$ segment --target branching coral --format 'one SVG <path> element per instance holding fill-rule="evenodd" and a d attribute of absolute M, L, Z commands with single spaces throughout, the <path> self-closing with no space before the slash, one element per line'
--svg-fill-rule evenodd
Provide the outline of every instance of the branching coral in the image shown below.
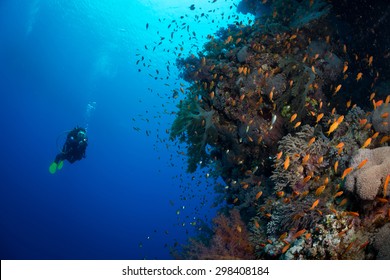
<path fill-rule="evenodd" d="M 207 244 L 195 239 L 191 239 L 190 244 L 185 248 L 183 253 L 186 259 L 217 259 L 222 260 L 253 259 L 253 248 L 248 239 L 248 233 L 245 225 L 242 221 L 238 210 L 235 209 L 230 211 L 229 217 L 221 214 L 213 220 L 214 226 L 214 234 Z"/>
<path fill-rule="evenodd" d="M 285 190 L 288 186 L 294 190 L 300 191 L 308 189 L 312 185 L 311 180 L 305 183 L 304 180 L 307 176 L 314 178 L 315 176 L 322 175 L 323 169 L 328 166 L 327 154 L 329 149 L 328 143 L 330 141 L 319 133 L 317 134 L 313 128 L 307 125 L 305 125 L 294 137 L 290 133 L 279 141 L 279 151 L 283 152 L 283 156 L 275 163 L 276 166 L 271 177 L 275 184 L 275 189 L 278 191 Z M 286 171 L 285 163 L 287 156 L 289 159 L 289 165 Z M 316 140 L 309 146 L 309 142 L 314 136 Z"/>
<path fill-rule="evenodd" d="M 387 189 L 385 194 L 382 193 L 385 179 L 390 173 L 390 147 L 381 147 L 374 149 L 360 149 L 356 155 L 352 159 L 351 166 L 355 170 L 347 177 L 345 185 L 348 190 L 357 194 L 362 200 L 373 200 L 377 195 L 381 194 L 386 196 L 390 194 L 390 189 Z M 362 168 L 358 168 L 358 166 L 362 161 L 367 159 L 367 163 Z"/>
<path fill-rule="evenodd" d="M 193 172 L 197 169 L 197 164 L 201 163 L 201 166 L 204 166 L 209 158 L 209 155 L 206 150 L 206 144 L 214 143 L 216 136 L 216 129 L 214 124 L 215 120 L 214 110 L 211 109 L 208 111 L 202 108 L 195 96 L 187 98 L 178 105 L 179 111 L 172 127 L 170 136 L 172 140 L 178 138 L 180 142 L 185 142 L 189 145 L 187 153 L 188 155 L 188 172 Z"/>

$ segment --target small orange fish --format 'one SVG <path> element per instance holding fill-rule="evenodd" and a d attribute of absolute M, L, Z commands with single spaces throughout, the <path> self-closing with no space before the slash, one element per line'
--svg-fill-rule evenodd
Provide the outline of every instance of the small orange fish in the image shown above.
<path fill-rule="evenodd" d="M 379 132 L 375 132 L 372 136 L 371 138 L 374 139 L 378 137 L 379 136 Z"/>
<path fill-rule="evenodd" d="M 287 170 L 289 166 L 290 162 L 290 160 L 289 156 L 286 156 L 286 158 L 284 164 L 284 169 Z"/>
<path fill-rule="evenodd" d="M 383 104 L 383 100 L 378 100 L 380 101 L 375 102 L 375 106 L 376 108 L 381 106 Z"/>
<path fill-rule="evenodd" d="M 369 100 L 372 101 L 374 98 L 376 94 L 374 91 L 370 96 Z"/>
<path fill-rule="evenodd" d="M 361 161 L 357 167 L 357 169 L 359 169 L 363 167 L 368 161 L 368 159 L 365 159 Z"/>
<path fill-rule="evenodd" d="M 323 186 L 318 187 L 315 193 L 316 196 L 320 196 L 325 189 L 326 186 L 325 185 L 321 185 Z"/>
<path fill-rule="evenodd" d="M 380 144 L 382 144 L 389 141 L 390 140 L 390 136 L 383 136 L 380 141 Z"/>
<path fill-rule="evenodd" d="M 348 199 L 346 198 L 344 198 L 340 203 L 339 205 L 340 207 L 344 205 L 348 202 Z"/>
<path fill-rule="evenodd" d="M 290 119 L 290 122 L 292 122 L 296 119 L 297 115 L 297 113 L 296 113 L 292 115 Z"/>
<path fill-rule="evenodd" d="M 359 123 L 362 127 L 363 126 L 367 123 L 367 119 L 359 119 Z"/>
<path fill-rule="evenodd" d="M 330 133 L 334 132 L 337 128 L 339 125 L 339 124 L 337 121 L 332 124 L 327 132 L 327 133 L 329 137 Z"/>
<path fill-rule="evenodd" d="M 386 118 L 390 115 L 388 114 L 390 113 L 386 112 L 382 114 L 381 113 L 381 118 Z"/>
<path fill-rule="evenodd" d="M 388 200 L 384 198 L 376 197 L 376 200 L 379 202 L 384 203 L 388 203 Z"/>
<path fill-rule="evenodd" d="M 277 193 L 276 191 L 276 195 L 280 198 L 284 196 L 285 195 L 284 191 L 278 191 Z"/>
<path fill-rule="evenodd" d="M 256 219 L 254 222 L 255 227 L 258 229 L 260 226 L 260 225 Z"/>
<path fill-rule="evenodd" d="M 294 126 L 294 128 L 296 128 L 300 126 L 301 124 L 301 122 L 297 122 Z"/>
<path fill-rule="evenodd" d="M 340 142 L 336 147 L 338 149 L 340 149 L 344 147 L 344 142 Z"/>
<path fill-rule="evenodd" d="M 336 174 L 338 169 L 338 164 L 339 164 L 337 160 L 334 165 L 334 170 Z"/>
<path fill-rule="evenodd" d="M 320 200 L 318 199 L 315 201 L 314 201 L 312 205 L 309 209 L 310 210 L 312 210 L 319 204 Z"/>
<path fill-rule="evenodd" d="M 388 95 L 385 100 L 385 103 L 386 105 L 389 104 L 390 100 L 390 95 Z"/>
<path fill-rule="evenodd" d="M 277 154 L 276 159 L 277 160 L 278 160 L 282 157 L 283 151 L 281 151 Z"/>
<path fill-rule="evenodd" d="M 310 157 L 310 154 L 307 154 L 307 156 L 306 154 L 302 160 L 302 165 L 305 165 L 308 161 Z"/>
<path fill-rule="evenodd" d="M 323 118 L 324 114 L 325 113 L 321 113 L 317 115 L 316 122 L 317 123 Z"/>
<path fill-rule="evenodd" d="M 357 217 L 359 216 L 359 213 L 357 212 L 347 211 L 349 212 L 346 212 L 347 215 Z"/>
<path fill-rule="evenodd" d="M 269 92 L 269 97 L 270 101 L 273 101 L 273 90 L 271 90 L 270 94 Z"/>
<path fill-rule="evenodd" d="M 341 117 L 340 115 L 336 121 L 338 124 L 342 124 L 341 123 L 344 119 L 344 115 L 341 115 Z"/>
<path fill-rule="evenodd" d="M 241 225 L 240 227 L 238 224 L 236 228 L 239 233 L 243 232 L 242 231 Z"/>
<path fill-rule="evenodd" d="M 373 60 L 373 56 L 370 56 L 368 60 L 368 66 L 371 67 L 372 65 Z"/>
<path fill-rule="evenodd" d="M 342 195 L 343 193 L 343 191 L 341 191 L 337 192 L 334 196 L 334 198 L 336 198 Z"/>
<path fill-rule="evenodd" d="M 288 234 L 289 233 L 285 232 L 284 233 L 280 235 L 279 240 L 283 240 L 287 238 Z"/>
<path fill-rule="evenodd" d="M 384 184 L 383 191 L 383 197 L 386 197 L 387 193 L 387 189 L 390 179 L 390 175 L 389 173 L 386 177 Z"/>
<path fill-rule="evenodd" d="M 371 144 L 372 138 L 371 137 L 367 139 L 364 143 L 362 147 L 362 148 L 366 148 L 367 147 Z"/>
<path fill-rule="evenodd" d="M 345 63 L 343 69 L 343 73 L 345 73 L 347 71 L 348 67 L 348 63 Z"/>
<path fill-rule="evenodd" d="M 348 109 L 351 105 L 351 102 L 353 101 L 349 100 L 348 100 L 346 104 L 346 106 Z"/>
<path fill-rule="evenodd" d="M 321 156 L 317 161 L 318 164 L 321 164 L 323 161 L 323 156 Z"/>
<path fill-rule="evenodd" d="M 303 183 L 306 184 L 311 178 L 311 176 L 310 175 L 306 176 L 303 180 Z"/>
<path fill-rule="evenodd" d="M 282 249 L 282 254 L 283 254 L 288 250 L 291 245 L 289 244 L 285 245 Z"/>
<path fill-rule="evenodd" d="M 308 146 L 312 145 L 315 141 L 316 139 L 317 138 L 313 137 L 309 140 L 308 145 Z"/>
<path fill-rule="evenodd" d="M 340 83 L 335 89 L 334 93 L 335 95 L 338 91 L 339 93 L 340 88 L 341 90 L 342 85 Z"/>
<path fill-rule="evenodd" d="M 312 138 L 310 138 L 309 143 L 308 141 L 307 146 L 309 146 L 314 143 L 315 140 L 316 142 L 316 138 L 314 137 Z"/>
<path fill-rule="evenodd" d="M 211 100 L 214 99 L 215 94 L 213 90 L 210 94 L 210 98 Z"/>
<path fill-rule="evenodd" d="M 260 191 L 256 194 L 255 199 L 257 200 L 261 197 L 263 192 L 261 191 Z"/>
<path fill-rule="evenodd" d="M 301 193 L 301 197 L 305 197 L 309 194 L 309 190 L 307 190 Z"/>
<path fill-rule="evenodd" d="M 314 74 L 317 74 L 314 66 L 312 66 L 311 69 Z"/>
<path fill-rule="evenodd" d="M 362 78 L 363 74 L 364 73 L 360 72 L 357 74 L 356 81 L 358 81 Z"/>
<path fill-rule="evenodd" d="M 306 231 L 306 229 L 302 229 L 302 230 L 296 232 L 292 237 L 294 239 L 298 238 L 299 237 L 305 233 Z"/>
<path fill-rule="evenodd" d="M 343 173 L 341 179 L 343 179 L 354 169 L 351 167 L 347 168 L 346 168 Z"/>
<path fill-rule="evenodd" d="M 237 196 L 233 201 L 233 203 L 236 203 L 238 200 Z"/>
<path fill-rule="evenodd" d="M 347 53 L 347 47 L 344 43 L 343 48 L 343 52 L 346 53 Z"/>
<path fill-rule="evenodd" d="M 324 180 L 324 185 L 327 185 L 329 182 L 329 177 L 326 177 Z"/>

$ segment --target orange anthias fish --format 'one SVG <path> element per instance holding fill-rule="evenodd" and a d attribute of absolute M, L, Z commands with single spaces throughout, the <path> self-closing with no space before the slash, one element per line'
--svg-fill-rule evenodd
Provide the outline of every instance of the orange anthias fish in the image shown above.
<path fill-rule="evenodd" d="M 317 138 L 313 137 L 309 140 L 308 145 L 308 146 L 312 145 L 315 141 L 316 139 Z"/>
<path fill-rule="evenodd" d="M 306 176 L 303 180 L 303 183 L 306 184 L 311 178 L 311 176 L 310 175 Z"/>
<path fill-rule="evenodd" d="M 306 231 L 306 229 L 302 229 L 302 230 L 296 232 L 292 237 L 294 239 L 298 238 L 299 237 L 305 233 Z"/>
<path fill-rule="evenodd" d="M 335 95 L 341 88 L 342 86 L 340 83 L 335 89 L 335 93 L 334 91 Z"/>
<path fill-rule="evenodd" d="M 318 198 L 316 201 L 315 200 L 309 210 L 313 210 L 319 203 L 320 200 Z"/>
<path fill-rule="evenodd" d="M 346 72 L 348 68 L 348 64 L 346 63 L 345 62 L 343 69 L 343 73 L 345 73 Z"/>
<path fill-rule="evenodd" d="M 357 167 L 357 169 L 359 169 L 363 167 L 368 161 L 368 159 L 364 159 L 362 162 L 361 161 Z"/>
<path fill-rule="evenodd" d="M 373 60 L 373 56 L 370 56 L 368 60 L 368 66 L 370 66 L 371 68 Z"/>
<path fill-rule="evenodd" d="M 362 147 L 363 148 L 365 148 L 371 144 L 372 137 L 371 139 L 371 137 L 367 139 L 364 143 Z"/>
<path fill-rule="evenodd" d="M 318 187 L 315 193 L 316 197 L 317 196 L 321 195 L 323 191 L 324 191 L 326 186 L 325 185 L 321 185 L 323 186 Z"/>
<path fill-rule="evenodd" d="M 290 122 L 292 122 L 296 119 L 297 115 L 297 113 L 296 113 L 292 115 L 290 119 Z"/>
<path fill-rule="evenodd" d="M 350 167 L 346 169 L 345 169 L 342 175 L 341 179 L 344 179 L 353 169 L 354 168 Z"/>
<path fill-rule="evenodd" d="M 338 149 L 340 149 L 344 147 L 344 142 L 340 142 L 336 147 Z"/>
<path fill-rule="evenodd" d="M 290 160 L 289 156 L 287 156 L 284 163 L 284 169 L 287 170 L 289 166 L 290 162 Z"/>
<path fill-rule="evenodd" d="M 302 165 L 305 165 L 308 161 L 310 157 L 310 154 L 307 154 L 307 156 L 306 154 L 302 160 Z"/>
<path fill-rule="evenodd" d="M 363 74 L 364 73 L 360 72 L 357 74 L 356 81 L 358 81 L 362 78 Z"/>
<path fill-rule="evenodd" d="M 339 124 L 341 124 L 341 123 L 344 119 L 344 115 L 343 115 L 339 116 L 339 118 L 335 121 Z"/>
<path fill-rule="evenodd" d="M 339 124 L 337 121 L 332 124 L 327 132 L 328 136 L 333 132 L 336 130 L 339 125 Z"/>
<path fill-rule="evenodd" d="M 386 197 L 387 193 L 387 189 L 390 179 L 390 174 L 388 174 L 385 180 L 383 190 L 383 197 Z"/>
<path fill-rule="evenodd" d="M 261 191 L 260 191 L 256 194 L 255 199 L 257 200 L 261 197 L 263 192 Z"/>
<path fill-rule="evenodd" d="M 339 164 L 337 160 L 334 165 L 334 170 L 336 174 L 338 169 L 338 164 Z"/>
<path fill-rule="evenodd" d="M 323 118 L 324 114 L 325 113 L 321 113 L 317 115 L 316 122 L 317 123 Z"/>
<path fill-rule="evenodd" d="M 334 198 L 336 198 L 342 195 L 343 193 L 343 191 L 341 191 L 337 192 L 334 196 Z"/>
<path fill-rule="evenodd" d="M 297 122 L 294 126 L 294 128 L 296 128 L 300 126 L 301 124 L 301 122 Z"/>

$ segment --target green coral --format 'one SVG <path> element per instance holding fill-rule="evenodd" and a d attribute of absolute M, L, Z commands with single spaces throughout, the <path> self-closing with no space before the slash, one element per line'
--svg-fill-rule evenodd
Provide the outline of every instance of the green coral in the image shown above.
<path fill-rule="evenodd" d="M 188 147 L 187 151 L 188 163 L 187 171 L 191 173 L 195 172 L 199 163 L 201 167 L 205 167 L 210 158 L 206 148 L 208 144 L 214 143 L 217 135 L 213 119 L 215 115 L 213 109 L 207 110 L 202 108 L 198 100 L 196 92 L 192 89 L 191 94 L 177 105 L 179 110 L 177 116 L 172 125 L 170 136 L 171 140 L 177 139 L 183 143 L 187 143 Z"/>

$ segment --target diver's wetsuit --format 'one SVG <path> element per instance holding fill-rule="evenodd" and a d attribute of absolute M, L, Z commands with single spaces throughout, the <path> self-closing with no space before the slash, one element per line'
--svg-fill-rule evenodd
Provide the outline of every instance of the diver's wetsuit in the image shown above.
<path fill-rule="evenodd" d="M 58 164 L 61 161 L 67 160 L 71 163 L 74 163 L 75 161 L 80 160 L 85 157 L 85 153 L 88 139 L 87 140 L 86 129 L 77 127 L 68 133 L 66 141 L 62 149 L 62 152 L 57 155 L 54 162 Z"/>

